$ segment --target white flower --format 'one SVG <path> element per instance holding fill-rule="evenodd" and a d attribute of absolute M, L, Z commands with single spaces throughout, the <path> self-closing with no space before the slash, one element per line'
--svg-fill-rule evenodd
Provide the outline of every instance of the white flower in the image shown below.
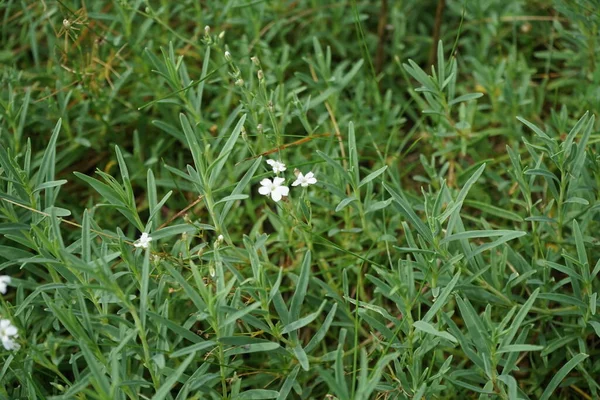
<path fill-rule="evenodd" d="M 279 177 L 275 177 L 272 181 L 266 178 L 260 182 L 261 186 L 258 191 L 262 195 L 266 196 L 270 195 L 272 199 L 276 202 L 280 201 L 283 196 L 287 196 L 289 192 L 289 188 L 286 186 L 282 186 L 283 181 L 284 183 L 284 178 Z"/>
<path fill-rule="evenodd" d="M 6 275 L 2 275 L 1 277 L 0 275 L 0 293 L 5 294 L 7 291 L 7 284 L 8 286 L 11 282 L 11 277 Z"/>
<path fill-rule="evenodd" d="M 12 325 L 11 321 L 6 319 L 0 319 L 0 340 L 2 344 L 6 350 L 18 350 L 21 346 L 13 340 L 18 337 L 18 332 L 16 327 Z"/>
<path fill-rule="evenodd" d="M 309 172 L 305 175 L 298 171 L 297 178 L 292 184 L 292 186 L 296 186 L 301 185 L 302 187 L 306 187 L 310 185 L 315 184 L 317 181 L 315 177 L 314 176 L 313 172 Z"/>
<path fill-rule="evenodd" d="M 152 240 L 152 237 L 147 234 L 149 233 L 144 232 L 138 240 L 134 242 L 134 246 L 138 248 L 141 247 L 145 249 L 147 249 L 149 244 Z"/>
<path fill-rule="evenodd" d="M 282 172 L 286 170 L 286 165 L 283 163 L 279 161 L 270 159 L 270 160 L 265 161 L 272 167 L 274 173 L 279 174 L 277 173 Z"/>

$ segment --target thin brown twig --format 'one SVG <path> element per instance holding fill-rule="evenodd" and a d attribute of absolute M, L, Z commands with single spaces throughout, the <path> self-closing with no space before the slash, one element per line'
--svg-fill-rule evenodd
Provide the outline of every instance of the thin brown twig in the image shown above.
<path fill-rule="evenodd" d="M 379 18 L 377 30 L 378 39 L 378 43 L 376 52 L 375 65 L 375 71 L 378 76 L 381 72 L 383 67 L 385 55 L 385 33 L 387 24 L 388 14 L 388 0 L 381 0 L 381 10 L 379 14 Z"/>
<path fill-rule="evenodd" d="M 325 137 L 331 136 L 328 132 L 323 134 L 318 134 L 309 136 L 298 140 L 291 143 L 284 144 L 261 153 L 245 159 L 235 164 L 236 166 L 246 161 L 252 160 L 262 156 L 266 156 L 276 152 L 282 151 L 290 147 L 302 144 L 310 141 L 316 138 Z"/>
<path fill-rule="evenodd" d="M 437 50 L 438 42 L 440 38 L 441 26 L 443 17 L 443 13 L 445 6 L 445 0 L 439 0 L 437 5 L 435 19 L 434 27 L 432 37 L 432 44 L 430 49 L 428 67 L 432 66 L 436 63 L 437 57 Z"/>
<path fill-rule="evenodd" d="M 324 101 L 325 106 L 327 110 L 333 125 L 336 137 L 338 141 L 340 149 L 340 152 L 342 159 L 343 166 L 347 171 L 348 167 L 346 157 L 345 150 L 342 137 L 336 118 L 330 105 L 328 101 Z M 310 64 L 309 68 L 314 82 L 318 82 L 318 78 L 314 69 Z M 350 189 L 347 185 L 347 191 L 350 195 Z"/>
<path fill-rule="evenodd" d="M 202 200 L 204 196 L 200 195 L 196 200 L 187 206 L 172 217 L 167 221 L 161 225 L 158 229 L 161 229 L 166 226 L 170 224 L 170 223 L 184 214 L 190 209 L 196 205 Z"/>
<path fill-rule="evenodd" d="M 23 208 L 35 213 L 48 217 L 52 218 L 53 217 L 58 218 L 58 220 L 72 226 L 82 229 L 83 226 L 75 222 L 65 219 L 61 217 L 57 217 L 39 210 L 33 208 L 19 203 L 3 197 L 0 197 L 0 199 L 9 203 Z M 104 232 L 93 229 L 90 228 L 90 231 L 102 236 L 113 239 L 118 240 L 122 238 L 115 236 L 111 235 Z M 135 244 L 132 242 L 127 240 L 123 240 L 127 244 L 131 245 Z"/>

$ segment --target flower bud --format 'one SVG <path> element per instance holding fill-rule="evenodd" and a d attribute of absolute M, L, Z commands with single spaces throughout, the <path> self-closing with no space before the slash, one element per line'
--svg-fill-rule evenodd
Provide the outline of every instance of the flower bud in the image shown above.
<path fill-rule="evenodd" d="M 226 61 L 230 62 L 232 61 L 232 57 L 230 52 L 229 51 L 225 51 L 224 56 L 226 60 Z"/>
<path fill-rule="evenodd" d="M 209 25 L 206 25 L 204 28 L 204 30 L 205 36 L 209 36 L 210 34 L 210 30 L 211 30 Z"/>
<path fill-rule="evenodd" d="M 235 85 L 239 87 L 243 87 L 244 85 L 244 80 L 240 78 L 235 81 Z"/>
<path fill-rule="evenodd" d="M 258 57 L 257 56 L 253 56 L 252 58 L 251 56 L 251 60 L 255 66 L 260 67 L 260 61 Z"/>
<path fill-rule="evenodd" d="M 264 74 L 262 70 L 258 70 L 257 75 L 258 78 L 261 83 L 264 79 Z"/>
<path fill-rule="evenodd" d="M 256 128 L 259 134 L 262 133 L 263 133 L 263 126 L 262 124 L 258 124 Z"/>

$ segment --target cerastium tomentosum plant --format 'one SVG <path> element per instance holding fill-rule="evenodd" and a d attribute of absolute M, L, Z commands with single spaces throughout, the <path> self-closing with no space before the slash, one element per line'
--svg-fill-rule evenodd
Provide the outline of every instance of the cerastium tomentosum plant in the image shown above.
<path fill-rule="evenodd" d="M 443 2 L 434 16 L 423 2 L 265 2 L 204 2 L 128 3 L 2 2 L 0 113 L 0 398 L 107 399 L 430 399 L 453 398 L 534 399 L 599 397 L 598 239 L 599 137 L 594 113 L 598 108 L 599 21 L 592 0 L 528 5 L 526 11 L 519 2 Z"/>

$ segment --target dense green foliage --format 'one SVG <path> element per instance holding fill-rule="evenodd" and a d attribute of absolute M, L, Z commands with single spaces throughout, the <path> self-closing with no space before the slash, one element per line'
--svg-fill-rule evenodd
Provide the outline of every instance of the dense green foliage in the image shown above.
<path fill-rule="evenodd" d="M 0 176 L 0 274 L 12 277 L 0 301 L 0 317 L 18 329 L 18 338 L 0 326 L 0 340 L 13 351 L 0 346 L 0 399 L 268 399 L 272 398 L 403 399 L 470 398 L 503 399 L 600 398 L 599 240 L 600 168 L 598 123 L 594 115 L 600 108 L 600 15 L 596 0 L 343 1 L 159 0 L 6 0 L 1 3 Z M 280 188 L 268 160 L 282 161 L 289 194 L 276 202 Z M 294 168 L 317 179 L 293 187 Z"/>

